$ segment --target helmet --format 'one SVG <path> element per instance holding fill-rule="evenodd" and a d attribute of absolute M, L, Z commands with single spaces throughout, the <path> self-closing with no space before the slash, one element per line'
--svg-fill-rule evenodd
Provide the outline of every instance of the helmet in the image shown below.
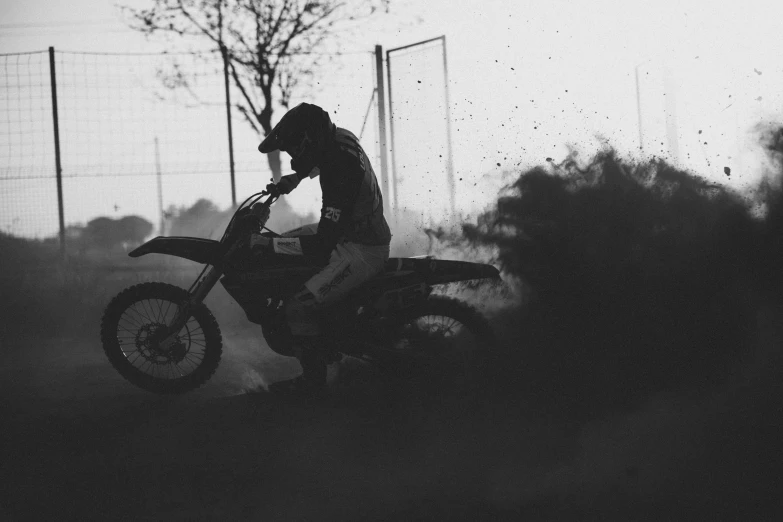
<path fill-rule="evenodd" d="M 288 152 L 292 158 L 291 168 L 299 174 L 308 174 L 318 163 L 321 159 L 326 146 L 333 135 L 335 127 L 326 111 L 315 105 L 306 103 L 301 103 L 286 113 L 258 147 L 259 152 L 267 153 L 277 150 Z"/>

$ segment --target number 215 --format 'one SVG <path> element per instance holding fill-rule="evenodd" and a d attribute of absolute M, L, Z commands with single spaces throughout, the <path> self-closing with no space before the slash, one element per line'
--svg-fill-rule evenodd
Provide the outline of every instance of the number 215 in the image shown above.
<path fill-rule="evenodd" d="M 330 219 L 335 222 L 338 222 L 340 217 L 341 210 L 331 207 L 326 207 L 325 210 L 325 218 Z"/>

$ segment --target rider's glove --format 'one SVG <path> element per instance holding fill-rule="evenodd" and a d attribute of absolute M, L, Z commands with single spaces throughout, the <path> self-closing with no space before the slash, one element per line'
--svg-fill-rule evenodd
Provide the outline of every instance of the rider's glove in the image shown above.
<path fill-rule="evenodd" d="M 292 174 L 281 177 L 280 181 L 276 185 L 277 189 L 280 194 L 288 194 L 296 188 L 300 182 L 300 177 L 296 174 Z"/>

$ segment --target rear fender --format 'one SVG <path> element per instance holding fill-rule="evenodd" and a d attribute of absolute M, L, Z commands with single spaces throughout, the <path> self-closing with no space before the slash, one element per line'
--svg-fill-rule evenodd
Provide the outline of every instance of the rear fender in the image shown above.
<path fill-rule="evenodd" d="M 444 260 L 432 258 L 391 258 L 386 262 L 385 269 L 386 273 L 414 272 L 422 276 L 427 284 L 432 285 L 461 281 L 484 279 L 500 279 L 500 274 L 497 268 L 488 264 L 450 260 Z"/>
<path fill-rule="evenodd" d="M 191 237 L 163 237 L 159 236 L 147 242 L 127 254 L 131 257 L 139 257 L 145 255 L 154 253 L 168 255 L 184 258 L 203 264 L 215 264 L 219 261 L 220 247 L 220 242 L 208 239 Z"/>

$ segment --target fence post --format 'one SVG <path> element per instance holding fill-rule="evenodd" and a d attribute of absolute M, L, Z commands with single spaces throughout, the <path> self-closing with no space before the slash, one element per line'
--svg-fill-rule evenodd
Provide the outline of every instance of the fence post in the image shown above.
<path fill-rule="evenodd" d="M 228 138 L 230 169 L 231 182 L 232 204 L 235 208 L 237 204 L 236 199 L 235 174 L 235 168 L 233 146 L 233 139 L 231 115 L 231 109 L 230 92 L 228 68 L 228 61 L 227 50 L 224 44 L 221 42 L 220 46 L 224 67 L 224 76 L 226 103 Z"/>
<path fill-rule="evenodd" d="M 394 193 L 394 207 L 395 219 L 397 218 L 398 208 L 398 190 L 396 171 L 396 155 L 394 135 L 394 119 L 392 97 L 392 86 L 391 65 L 390 56 L 391 50 L 386 50 L 386 67 L 388 79 L 389 116 L 389 123 L 391 152 L 392 168 L 391 166 L 392 176 L 392 182 Z"/>
<path fill-rule="evenodd" d="M 642 117 L 640 95 L 639 68 L 640 64 L 635 67 L 636 98 L 637 104 L 638 127 L 639 135 L 639 145 L 640 151 L 643 151 L 643 140 L 642 121 Z"/>
<path fill-rule="evenodd" d="M 60 249 L 62 259 L 66 260 L 64 214 L 63 203 L 62 180 L 61 154 L 60 150 L 59 127 L 56 84 L 55 62 L 54 55 L 54 47 L 50 46 L 48 49 L 49 54 L 50 76 L 50 82 L 52 101 L 53 122 L 55 154 L 59 220 L 59 227 Z"/>
<path fill-rule="evenodd" d="M 376 86 L 378 110 L 378 123 L 379 135 L 380 157 L 380 165 L 382 181 L 382 189 L 384 205 L 384 214 L 390 218 L 390 200 L 388 174 L 387 153 L 386 119 L 385 104 L 385 96 L 383 68 L 383 50 L 381 45 L 375 45 L 376 74 Z"/>
<path fill-rule="evenodd" d="M 451 124 L 450 111 L 449 83 L 447 61 L 446 36 L 443 34 L 442 39 L 443 62 L 444 72 L 445 110 L 447 137 L 447 181 L 450 193 L 450 204 L 452 216 L 455 214 L 455 182 L 452 146 Z"/>
<path fill-rule="evenodd" d="M 160 161 L 159 140 L 157 135 L 154 140 L 155 152 L 155 159 L 156 169 L 159 215 L 159 235 L 164 237 L 165 231 L 165 222 L 163 206 L 162 189 L 162 173 Z"/>

